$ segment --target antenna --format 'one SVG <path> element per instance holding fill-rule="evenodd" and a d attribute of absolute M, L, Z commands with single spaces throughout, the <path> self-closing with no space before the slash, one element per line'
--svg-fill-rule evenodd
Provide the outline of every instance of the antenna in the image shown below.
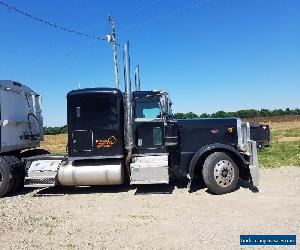
<path fill-rule="evenodd" d="M 116 33 L 115 24 L 115 20 L 109 14 L 109 19 L 107 20 L 111 23 L 112 29 L 111 33 L 106 36 L 107 37 L 107 41 L 112 44 L 114 58 L 115 74 L 115 78 L 116 88 L 119 89 L 119 85 L 118 68 L 117 55 L 117 51 L 116 44 L 117 46 L 116 39 Z"/>

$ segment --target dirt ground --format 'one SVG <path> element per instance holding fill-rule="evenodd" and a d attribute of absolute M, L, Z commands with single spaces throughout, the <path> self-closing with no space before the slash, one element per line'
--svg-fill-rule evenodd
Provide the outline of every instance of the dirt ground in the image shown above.
<path fill-rule="evenodd" d="M 193 193 L 188 193 L 182 182 L 175 182 L 176 185 L 148 186 L 139 188 L 126 186 L 93 188 L 89 187 L 79 188 L 65 188 L 31 189 L 20 195 L 0 199 L 0 249 L 117 249 L 121 248 L 130 249 L 239 249 L 239 234 L 295 234 L 300 235 L 300 168 L 296 166 L 262 170 L 260 192 L 253 192 L 244 184 L 239 189 L 232 193 L 220 196 L 213 195 L 207 192 L 205 188 L 196 189 Z"/>
<path fill-rule="evenodd" d="M 262 123 L 272 124 L 277 123 L 284 123 L 295 122 L 300 121 L 300 115 L 287 115 L 283 116 L 277 116 L 261 117 L 257 117 L 245 119 L 246 120 L 251 122 Z"/>

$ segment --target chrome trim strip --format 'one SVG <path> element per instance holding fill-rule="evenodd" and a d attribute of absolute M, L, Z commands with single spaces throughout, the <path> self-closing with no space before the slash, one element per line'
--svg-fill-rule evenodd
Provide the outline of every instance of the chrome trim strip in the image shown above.
<path fill-rule="evenodd" d="M 147 153 L 143 154 L 133 154 L 133 157 L 135 157 L 142 156 L 140 157 L 145 156 L 159 156 L 170 155 L 167 153 Z"/>
<path fill-rule="evenodd" d="M 121 159 L 125 157 L 122 155 L 116 155 L 114 156 L 94 156 L 78 157 L 68 157 L 69 162 L 70 161 L 83 160 L 88 160 L 90 159 L 95 160 L 100 159 L 98 160 L 105 159 Z"/>
<path fill-rule="evenodd" d="M 134 121 L 137 122 L 163 122 L 163 119 L 161 118 L 135 118 Z"/>

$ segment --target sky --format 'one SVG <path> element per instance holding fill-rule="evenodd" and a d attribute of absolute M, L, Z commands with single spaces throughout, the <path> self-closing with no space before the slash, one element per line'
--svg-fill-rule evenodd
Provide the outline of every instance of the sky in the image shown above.
<path fill-rule="evenodd" d="M 56 0 L 0 0 L 38 18 L 81 32 L 103 37 L 110 32 L 109 15 L 115 17 L 118 43 L 118 60 L 120 72 L 121 89 L 124 89 L 122 47 L 126 41 L 130 41 L 131 71 L 131 80 L 134 87 L 134 66 L 140 64 L 141 86 L 142 90 L 165 90 L 169 92 L 173 102 L 173 112 L 213 113 L 219 110 L 230 111 L 253 108 L 255 109 L 300 108 L 300 1 L 296 0 L 131 0 L 124 1 L 104 0 L 70 0 L 66 1 Z M 44 126 L 60 126 L 66 124 L 66 96 L 68 92 L 79 87 L 83 88 L 96 87 L 115 87 L 112 46 L 107 41 L 90 39 L 57 29 L 35 21 L 0 5 L 0 79 L 19 81 L 41 94 L 43 98 L 43 106 Z"/>

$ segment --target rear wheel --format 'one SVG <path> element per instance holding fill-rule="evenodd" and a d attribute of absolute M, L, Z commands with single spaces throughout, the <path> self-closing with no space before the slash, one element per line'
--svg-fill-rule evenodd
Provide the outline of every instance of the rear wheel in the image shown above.
<path fill-rule="evenodd" d="M 24 168 L 21 162 L 17 157 L 13 156 L 0 156 L 0 197 L 2 197 L 9 194 L 9 193 L 14 192 L 21 188 L 24 180 L 25 172 Z"/>
<path fill-rule="evenodd" d="M 0 197 L 2 197 L 8 194 L 12 189 L 14 185 L 14 182 L 11 174 L 11 170 L 8 162 L 10 157 L 7 157 L 3 156 L 5 157 L 0 157 Z"/>
<path fill-rule="evenodd" d="M 236 187 L 238 182 L 239 176 L 239 170 L 236 164 L 233 160 L 228 154 L 221 152 L 214 152 L 206 158 L 203 166 L 202 173 L 204 181 L 207 187 L 212 193 L 217 194 L 222 194 L 232 192 Z"/>

